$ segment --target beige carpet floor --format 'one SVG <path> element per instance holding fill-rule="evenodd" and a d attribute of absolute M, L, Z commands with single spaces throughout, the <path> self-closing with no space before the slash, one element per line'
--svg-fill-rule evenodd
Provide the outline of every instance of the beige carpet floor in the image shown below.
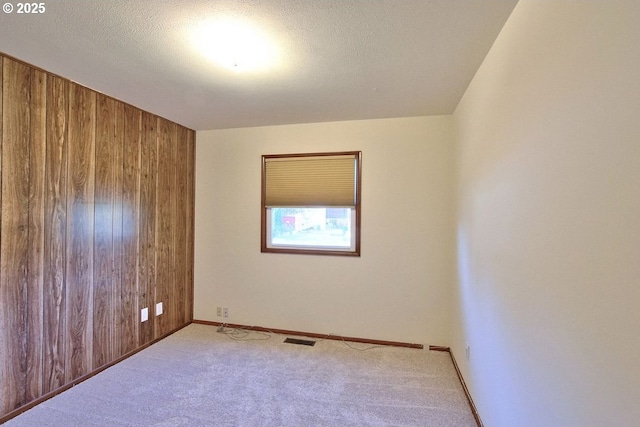
<path fill-rule="evenodd" d="M 448 354 L 440 352 L 392 347 L 379 347 L 328 340 L 319 341 L 312 347 L 284 343 L 285 336 L 272 334 L 217 332 L 216 327 L 192 324 L 107 370 L 5 423 L 2 427 L 95 426 L 363 426 L 418 426 L 475 427 L 475 422 Z"/>

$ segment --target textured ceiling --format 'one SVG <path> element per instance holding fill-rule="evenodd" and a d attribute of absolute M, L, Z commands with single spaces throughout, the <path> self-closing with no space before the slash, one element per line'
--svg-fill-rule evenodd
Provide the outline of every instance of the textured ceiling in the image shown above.
<path fill-rule="evenodd" d="M 446 114 L 452 113 L 476 71 L 518 0 L 151 0 L 46 0 L 43 14 L 0 13 L 0 51 L 16 58 L 197 130 L 298 123 Z M 278 46 L 279 61 L 270 68 L 254 72 L 237 72 L 217 65 L 196 49 L 190 40 L 193 27 L 219 18 L 233 18 L 250 24 Z"/>

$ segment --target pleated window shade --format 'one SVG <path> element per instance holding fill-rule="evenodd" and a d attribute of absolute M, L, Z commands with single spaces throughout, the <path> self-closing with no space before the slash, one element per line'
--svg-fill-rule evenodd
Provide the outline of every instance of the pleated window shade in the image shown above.
<path fill-rule="evenodd" d="M 353 207 L 356 203 L 357 162 L 358 158 L 358 153 L 345 153 L 343 154 L 315 155 L 275 156 L 263 156 L 265 203 L 265 207 L 292 206 L 330 206 Z"/>

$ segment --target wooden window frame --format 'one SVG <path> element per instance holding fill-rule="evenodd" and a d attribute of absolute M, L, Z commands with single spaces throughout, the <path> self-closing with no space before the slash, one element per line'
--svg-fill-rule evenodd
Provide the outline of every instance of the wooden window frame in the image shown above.
<path fill-rule="evenodd" d="M 299 153 L 289 154 L 263 155 L 262 160 L 261 187 L 261 252 L 268 253 L 300 254 L 313 255 L 348 256 L 352 256 L 359 257 L 361 253 L 361 199 L 362 177 L 362 155 L 361 151 L 344 151 L 340 152 Z M 354 249 L 348 251 L 327 249 L 305 248 L 277 248 L 268 246 L 267 235 L 267 209 L 271 209 L 266 204 L 266 162 L 270 159 L 295 158 L 330 156 L 345 156 L 352 155 L 356 161 L 355 168 L 356 175 L 354 204 L 353 208 L 355 212 L 355 223 L 352 227 L 352 233 L 355 233 L 355 240 Z M 316 207 L 331 207 L 329 206 L 320 205 Z"/>

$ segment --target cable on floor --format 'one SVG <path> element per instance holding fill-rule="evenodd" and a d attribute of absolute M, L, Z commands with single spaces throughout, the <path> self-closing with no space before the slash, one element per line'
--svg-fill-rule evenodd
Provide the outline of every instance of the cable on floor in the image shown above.
<path fill-rule="evenodd" d="M 225 324 L 222 324 L 218 327 L 217 332 L 224 334 L 231 339 L 237 341 L 256 341 L 269 340 L 272 336 L 269 334 L 282 335 L 269 330 L 265 331 L 257 331 L 246 328 L 235 328 L 229 327 Z M 338 337 L 341 342 L 347 347 L 353 350 L 360 351 L 367 351 L 372 349 L 388 347 L 384 345 L 371 345 L 360 349 L 344 339 L 344 337 L 330 333 L 321 338 L 317 339 L 316 342 L 321 342 L 330 339 L 330 337 Z"/>
<path fill-rule="evenodd" d="M 228 337 L 233 340 L 240 341 L 257 341 L 268 340 L 272 337 L 268 333 L 242 328 L 235 328 L 227 327 L 226 324 L 221 324 L 223 325 L 218 326 L 217 332 L 224 334 Z"/>

